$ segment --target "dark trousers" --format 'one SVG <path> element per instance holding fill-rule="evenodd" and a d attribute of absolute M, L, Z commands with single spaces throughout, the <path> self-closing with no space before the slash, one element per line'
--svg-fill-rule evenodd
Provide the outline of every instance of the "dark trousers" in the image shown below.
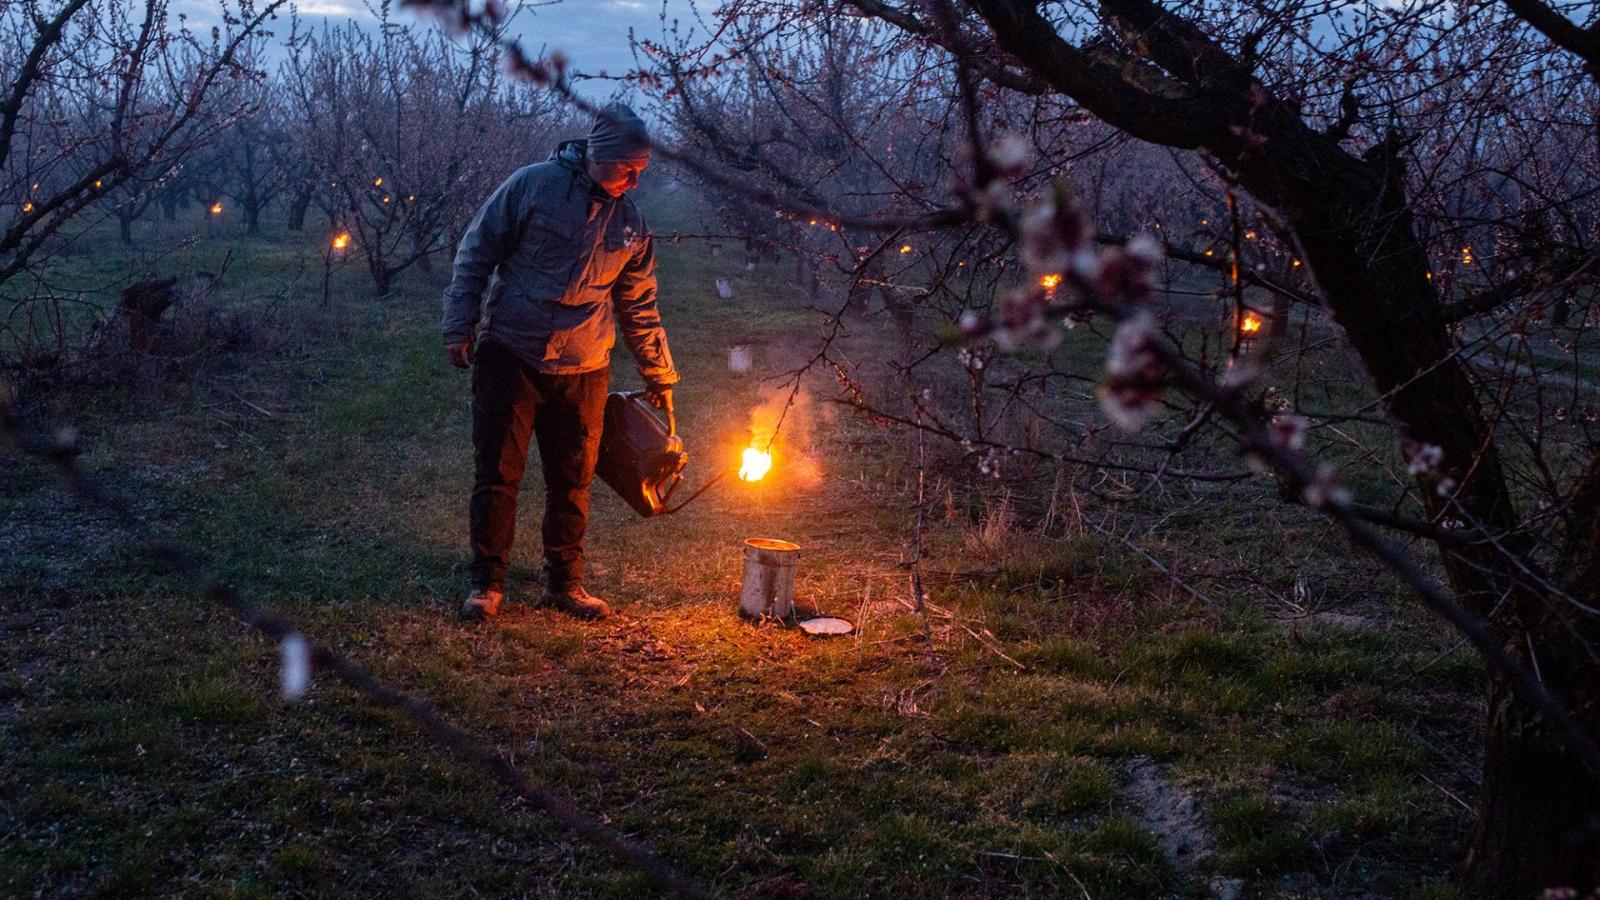
<path fill-rule="evenodd" d="M 608 370 L 572 375 L 541 374 L 498 343 L 485 342 L 477 349 L 473 373 L 473 434 L 475 453 L 475 480 L 469 510 L 473 586 L 504 588 L 515 531 L 517 499 L 526 465 L 530 432 L 537 440 L 546 493 L 542 533 L 546 590 L 560 590 L 581 583 L 584 572 L 583 544 L 589 511 L 590 489 L 601 437 L 609 377 Z"/>

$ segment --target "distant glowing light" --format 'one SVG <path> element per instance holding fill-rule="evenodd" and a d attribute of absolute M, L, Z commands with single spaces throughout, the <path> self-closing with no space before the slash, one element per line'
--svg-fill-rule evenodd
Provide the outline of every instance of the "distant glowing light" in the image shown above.
<path fill-rule="evenodd" d="M 1474 257 L 1470 245 L 1462 246 L 1461 264 L 1470 266 L 1474 263 Z"/>
<path fill-rule="evenodd" d="M 333 237 L 331 244 L 333 250 L 338 251 L 343 251 L 349 248 L 351 237 L 348 231 L 342 231 Z"/>
<path fill-rule="evenodd" d="M 753 447 L 749 447 L 743 451 L 738 475 L 740 479 L 752 482 L 762 479 L 771 468 L 772 460 L 770 453 L 763 452 Z"/>
<path fill-rule="evenodd" d="M 214 202 L 209 209 L 210 214 L 214 216 L 220 215 L 223 211 L 223 204 L 220 202 Z"/>
<path fill-rule="evenodd" d="M 1292 267 L 1302 267 L 1302 261 L 1297 258 L 1293 258 L 1291 263 Z"/>
<path fill-rule="evenodd" d="M 899 249 L 899 254 L 907 254 L 911 253 L 913 249 L 911 244 L 902 244 Z"/>
<path fill-rule="evenodd" d="M 1252 335 L 1259 332 L 1263 325 L 1263 321 L 1261 317 L 1254 312 L 1247 311 L 1240 323 L 1240 329 L 1241 333 Z"/>
<path fill-rule="evenodd" d="M 381 187 L 384 179 L 381 177 L 376 177 L 373 182 L 374 187 Z"/>
<path fill-rule="evenodd" d="M 31 200 L 27 200 L 22 205 L 22 213 L 30 213 L 35 209 L 35 205 Z"/>
<path fill-rule="evenodd" d="M 1054 289 L 1060 284 L 1062 275 L 1056 273 L 1052 273 L 1041 276 L 1039 284 L 1046 289 Z"/>

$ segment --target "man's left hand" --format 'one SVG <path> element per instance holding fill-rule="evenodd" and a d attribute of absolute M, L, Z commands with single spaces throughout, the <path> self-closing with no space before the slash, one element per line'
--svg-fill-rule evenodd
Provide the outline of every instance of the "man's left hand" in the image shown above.
<path fill-rule="evenodd" d="M 672 387 L 668 386 L 651 386 L 646 388 L 646 399 L 650 404 L 663 411 L 667 419 L 669 433 L 676 434 Z"/>

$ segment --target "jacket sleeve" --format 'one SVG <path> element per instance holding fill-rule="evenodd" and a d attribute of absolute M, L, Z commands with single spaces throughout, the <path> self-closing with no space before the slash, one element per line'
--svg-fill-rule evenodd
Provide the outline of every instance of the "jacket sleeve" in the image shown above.
<path fill-rule="evenodd" d="M 680 380 L 672 359 L 657 306 L 657 284 L 653 237 L 647 234 L 624 267 L 615 284 L 613 296 L 617 320 L 625 343 L 636 359 L 640 373 L 648 386 L 668 386 Z"/>
<path fill-rule="evenodd" d="M 520 223 L 528 208 L 528 177 L 525 169 L 514 173 L 492 193 L 464 233 L 454 259 L 452 279 L 443 296 L 442 336 L 445 343 L 456 343 L 473 337 L 480 315 L 483 292 L 496 267 L 506 260 L 514 249 L 520 230 Z"/>

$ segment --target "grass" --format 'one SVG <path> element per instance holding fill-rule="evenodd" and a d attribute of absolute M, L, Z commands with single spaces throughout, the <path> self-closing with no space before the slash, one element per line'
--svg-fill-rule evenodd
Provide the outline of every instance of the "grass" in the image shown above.
<path fill-rule="evenodd" d="M 202 554 L 209 570 L 506 752 L 522 769 L 724 893 L 806 884 L 818 896 L 1057 896 L 1082 890 L 1097 898 L 1200 895 L 1212 875 L 1242 877 L 1257 896 L 1444 896 L 1470 820 L 1446 792 L 1469 797 L 1479 669 L 1432 624 L 1328 542 L 1315 521 L 1287 513 L 1271 531 L 1255 527 L 1260 501 L 1238 492 L 1197 496 L 1143 546 L 1204 590 L 1203 603 L 1127 547 L 1069 517 L 1041 528 L 1053 473 L 1014 464 L 1005 501 L 980 487 L 960 461 L 930 447 L 939 508 L 928 524 L 931 646 L 905 603 L 913 446 L 821 402 L 806 407 L 809 442 L 788 448 L 772 484 L 721 486 L 673 520 L 642 521 L 598 486 L 591 542 L 595 591 L 617 602 L 619 617 L 589 625 L 534 607 L 538 476 L 528 478 L 511 607 L 491 628 L 462 627 L 452 613 L 465 588 L 465 497 L 470 476 L 466 379 L 437 358 L 437 281 L 415 274 L 385 303 L 368 300 L 355 267 L 338 274 L 330 308 L 303 290 L 277 317 L 274 338 L 165 375 L 155 397 L 88 388 L 58 395 L 51 414 L 81 430 L 91 466 L 113 477 L 149 520 Z M 77 507 L 37 464 L 8 457 L 0 492 L 0 577 L 7 657 L 0 688 L 0 894 L 352 894 L 638 896 L 639 878 L 504 794 L 392 714 L 373 709 L 325 678 L 296 706 L 276 701 L 276 650 L 139 558 L 112 520 Z M 696 483 L 743 444 L 760 383 L 724 371 L 726 345 L 754 343 L 762 372 L 785 370 L 816 335 L 817 317 L 782 286 L 790 267 L 710 258 L 687 245 L 662 247 L 663 308 L 685 379 L 678 401 Z M 736 618 L 740 539 L 757 533 L 799 540 L 805 599 L 865 623 L 862 637 L 823 642 Z M 1174 862 L 1124 783 L 1130 765 L 1149 758 L 1196 798 L 1197 824 L 1214 837 L 1214 856 Z M 268 287 L 289 280 L 302 236 L 272 233 L 235 244 L 237 264 L 218 305 L 248 315 Z M 1267 614 L 1296 578 L 1347 584 L 1374 629 L 1287 628 Z M 852 319 L 845 349 L 866 371 L 888 352 L 868 321 Z M 85 283 L 115 274 L 115 264 L 83 255 L 62 262 Z M 809 449 L 824 478 L 785 480 L 784 463 Z M 1077 333 L 1066 349 L 1090 365 L 1103 350 Z M 192 250 L 195 261 L 220 255 L 216 235 Z M 730 277 L 737 297 L 719 300 L 712 278 Z M 620 358 L 613 383 L 637 381 Z"/>

